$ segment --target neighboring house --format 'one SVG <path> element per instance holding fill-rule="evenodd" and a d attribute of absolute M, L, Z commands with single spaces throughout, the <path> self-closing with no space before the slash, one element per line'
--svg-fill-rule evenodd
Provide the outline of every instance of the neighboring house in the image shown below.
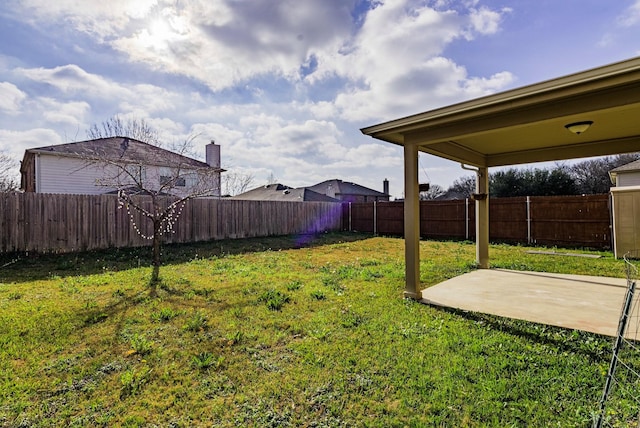
<path fill-rule="evenodd" d="M 640 186 L 640 160 L 636 160 L 636 161 L 626 164 L 609 171 L 609 175 L 612 183 L 617 187 L 630 186 Z"/>
<path fill-rule="evenodd" d="M 266 184 L 230 198 L 236 200 L 258 200 L 285 201 L 304 202 L 308 201 L 321 202 L 341 202 L 338 200 L 313 191 L 307 188 L 300 188 L 296 189 L 282 184 Z"/>
<path fill-rule="evenodd" d="M 220 174 L 224 171 L 220 167 L 220 146 L 212 142 L 206 146 L 206 163 L 150 144 L 126 137 L 111 137 L 78 142 L 27 149 L 21 165 L 21 189 L 26 192 L 77 194 L 97 194 L 112 193 L 129 185 L 135 187 L 132 178 L 127 182 L 123 177 L 129 174 L 142 180 L 146 189 L 168 189 L 168 193 L 178 196 L 183 196 L 195 192 L 196 186 L 200 189 L 208 188 L 207 196 L 220 196 Z M 123 169 L 115 164 L 125 167 L 126 174 L 122 173 Z"/>
<path fill-rule="evenodd" d="M 351 182 L 346 182 L 335 179 L 322 182 L 306 188 L 319 193 L 337 199 L 343 202 L 362 202 L 389 201 L 389 182 L 385 179 L 383 182 L 383 193 Z"/>

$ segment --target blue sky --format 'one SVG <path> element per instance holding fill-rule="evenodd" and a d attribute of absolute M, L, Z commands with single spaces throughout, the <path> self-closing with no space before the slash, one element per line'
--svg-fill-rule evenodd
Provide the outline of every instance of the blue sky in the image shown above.
<path fill-rule="evenodd" d="M 95 1 L 5 0 L 0 3 L 0 150 L 20 160 L 25 148 L 84 140 L 88 128 L 115 115 L 146 120 L 169 144 L 195 136 L 196 155 L 204 158 L 204 146 L 211 138 L 222 146 L 223 165 L 231 171 L 255 175 L 254 186 L 263 185 L 271 175 L 284 184 L 297 187 L 337 178 L 382 190 L 382 179 L 390 179 L 392 196 L 402 197 L 402 150 L 362 135 L 359 128 L 496 92 L 615 62 L 640 55 L 640 0 L 431 0 L 127 0 Z M 419 179 L 447 187 L 465 173 L 458 164 L 421 154 Z"/>

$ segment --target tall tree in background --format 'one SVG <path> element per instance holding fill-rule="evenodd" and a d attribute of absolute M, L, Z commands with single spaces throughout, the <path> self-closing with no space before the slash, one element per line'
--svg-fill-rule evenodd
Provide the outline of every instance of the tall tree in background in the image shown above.
<path fill-rule="evenodd" d="M 143 119 L 129 118 L 123 119 L 119 116 L 115 115 L 99 124 L 93 124 L 86 133 L 89 139 L 95 139 L 113 137 L 119 136 L 123 137 L 127 137 L 158 146 L 162 146 L 158 131 L 153 128 Z"/>
<path fill-rule="evenodd" d="M 230 168 L 225 167 L 226 171 L 222 178 L 222 191 L 221 195 L 226 196 L 234 196 L 239 194 L 245 192 L 254 181 L 255 177 L 253 174 L 230 170 Z"/>
<path fill-rule="evenodd" d="M 466 176 L 456 179 L 448 189 L 447 192 L 452 192 L 458 195 L 462 198 L 469 198 L 476 190 L 476 179 L 475 175 L 473 176 Z"/>
<path fill-rule="evenodd" d="M 446 193 L 444 188 L 441 186 L 437 184 L 430 184 L 429 186 L 429 190 L 428 190 L 424 192 L 420 192 L 419 197 L 420 200 L 433 200 Z"/>
<path fill-rule="evenodd" d="M 579 193 L 586 194 L 597 194 L 608 193 L 612 185 L 609 174 L 610 170 L 634 161 L 640 159 L 640 153 L 631 153 L 586 160 L 575 164 L 569 169 L 576 185 Z"/>
<path fill-rule="evenodd" d="M 16 178 L 18 170 L 18 162 L 10 156 L 4 153 L 0 152 L 0 192 L 8 192 L 16 190 L 18 187 L 18 183 Z"/>
<path fill-rule="evenodd" d="M 512 168 L 495 172 L 490 175 L 490 196 L 495 197 L 538 196 L 573 195 L 578 192 L 572 177 L 567 168 L 561 165 L 558 165 L 552 169 L 524 169 Z"/>

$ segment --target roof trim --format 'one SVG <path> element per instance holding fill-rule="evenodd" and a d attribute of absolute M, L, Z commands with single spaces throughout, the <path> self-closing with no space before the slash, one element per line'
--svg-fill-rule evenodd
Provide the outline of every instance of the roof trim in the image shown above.
<path fill-rule="evenodd" d="M 403 141 L 388 139 L 391 131 L 395 133 L 409 131 L 430 122 L 436 123 L 447 123 L 464 118 L 478 117 L 490 112 L 494 114 L 503 111 L 511 110 L 517 107 L 523 107 L 541 102 L 551 102 L 555 99 L 566 97 L 572 94 L 576 95 L 588 91 L 602 90 L 616 86 L 623 85 L 627 82 L 640 79 L 640 56 L 627 60 L 545 81 L 466 101 L 440 108 L 367 127 L 360 129 L 363 134 L 394 143 L 403 145 Z"/>

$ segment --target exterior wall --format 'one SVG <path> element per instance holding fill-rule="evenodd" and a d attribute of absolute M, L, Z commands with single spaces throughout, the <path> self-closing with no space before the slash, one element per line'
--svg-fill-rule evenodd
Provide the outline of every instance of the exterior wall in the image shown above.
<path fill-rule="evenodd" d="M 632 171 L 630 172 L 626 172 L 618 173 L 616 179 L 616 187 L 629 186 L 640 186 L 640 171 Z"/>
<path fill-rule="evenodd" d="M 107 193 L 115 189 L 107 188 L 97 185 L 97 179 L 104 176 L 102 169 L 94 166 L 87 166 L 85 161 L 76 158 L 35 154 L 35 160 L 36 176 L 35 192 L 40 193 L 67 194 L 88 194 L 93 195 Z"/>
<path fill-rule="evenodd" d="M 110 166 L 88 165 L 85 160 L 71 157 L 35 154 L 35 192 L 40 193 L 65 194 L 79 194 L 94 195 L 108 193 L 116 190 L 112 177 L 116 177 L 118 169 Z M 143 177 L 148 188 L 155 189 L 159 188 L 161 176 L 170 176 L 174 173 L 170 167 L 146 166 L 143 169 Z M 187 169 L 180 175 L 185 177 L 185 188 L 177 186 L 171 189 L 173 194 L 180 197 L 190 194 L 199 181 L 196 173 L 189 174 Z M 213 189 L 214 198 L 220 195 L 220 188 L 215 186 L 220 174 L 216 175 L 206 187 Z"/>
<path fill-rule="evenodd" d="M 626 252 L 640 250 L 640 186 L 628 186 L 624 187 L 611 188 L 612 200 L 613 233 L 614 239 L 614 254 L 616 258 L 621 258 Z"/>

